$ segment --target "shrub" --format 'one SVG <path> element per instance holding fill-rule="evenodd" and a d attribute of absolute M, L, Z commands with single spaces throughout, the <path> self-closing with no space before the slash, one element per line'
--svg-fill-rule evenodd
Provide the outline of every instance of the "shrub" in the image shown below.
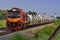
<path fill-rule="evenodd" d="M 6 19 L 5 18 L 6 10 L 0 10 L 0 20 Z"/>
<path fill-rule="evenodd" d="M 57 19 L 54 24 L 55 25 L 60 25 L 60 19 Z"/>
<path fill-rule="evenodd" d="M 0 28 L 6 27 L 6 20 L 0 20 Z"/>

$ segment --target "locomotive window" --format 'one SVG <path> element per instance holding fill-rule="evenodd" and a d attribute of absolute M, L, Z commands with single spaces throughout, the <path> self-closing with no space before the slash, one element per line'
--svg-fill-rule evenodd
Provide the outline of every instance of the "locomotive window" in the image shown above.
<path fill-rule="evenodd" d="M 9 11 L 8 13 L 8 17 L 20 17 L 20 12 L 18 11 L 13 12 L 15 11 Z"/>

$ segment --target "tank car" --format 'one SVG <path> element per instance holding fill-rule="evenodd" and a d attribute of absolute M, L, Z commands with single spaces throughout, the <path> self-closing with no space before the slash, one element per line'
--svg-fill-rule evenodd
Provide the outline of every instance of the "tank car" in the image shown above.
<path fill-rule="evenodd" d="M 31 14 L 30 16 L 28 13 L 27 17 L 28 15 L 28 25 L 32 25 L 33 18 Z"/>

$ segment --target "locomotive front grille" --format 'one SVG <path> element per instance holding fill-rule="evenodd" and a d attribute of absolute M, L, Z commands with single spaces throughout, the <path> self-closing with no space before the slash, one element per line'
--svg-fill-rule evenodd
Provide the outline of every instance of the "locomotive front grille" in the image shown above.
<path fill-rule="evenodd" d="M 16 25 L 17 27 L 17 23 L 11 23 L 11 26 L 15 27 Z"/>
<path fill-rule="evenodd" d="M 8 24 L 8 26 L 15 27 L 22 25 L 21 24 L 17 22 L 12 22 Z"/>

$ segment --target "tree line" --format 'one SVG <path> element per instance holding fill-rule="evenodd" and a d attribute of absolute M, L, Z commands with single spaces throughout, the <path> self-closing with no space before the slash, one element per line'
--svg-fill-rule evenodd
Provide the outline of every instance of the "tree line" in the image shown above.
<path fill-rule="evenodd" d="M 0 10 L 0 20 L 5 19 L 6 10 Z"/>
<path fill-rule="evenodd" d="M 32 14 L 33 15 L 37 15 L 37 12 L 33 11 L 28 11 L 29 15 Z"/>

